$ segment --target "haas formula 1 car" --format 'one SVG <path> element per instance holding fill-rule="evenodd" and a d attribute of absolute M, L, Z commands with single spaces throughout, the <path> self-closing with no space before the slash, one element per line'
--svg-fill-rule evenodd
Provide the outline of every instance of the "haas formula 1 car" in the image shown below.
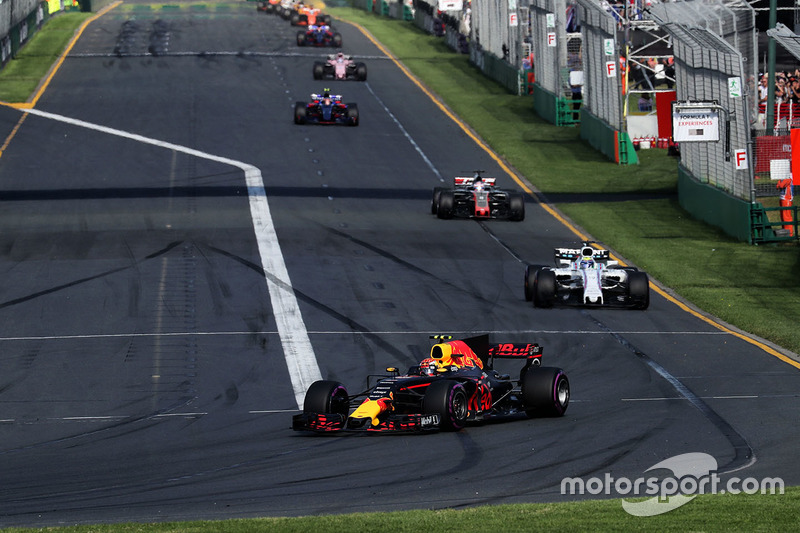
<path fill-rule="evenodd" d="M 307 103 L 305 102 L 295 102 L 294 119 L 295 124 L 304 124 L 308 123 L 325 124 L 340 124 L 354 126 L 358 126 L 359 122 L 359 117 L 357 104 L 353 103 L 346 104 L 341 102 L 341 95 L 331 95 L 326 88 L 324 93 L 320 95 L 315 93 L 311 94 L 312 101 Z"/>
<path fill-rule="evenodd" d="M 341 382 L 324 380 L 314 382 L 307 391 L 302 413 L 293 417 L 293 429 L 320 432 L 356 431 L 369 432 L 416 432 L 430 430 L 458 431 L 468 423 L 520 414 L 532 417 L 556 417 L 564 415 L 569 402 L 570 390 L 568 378 L 560 368 L 541 366 L 542 348 L 537 344 L 489 344 L 488 334 L 461 340 L 452 340 L 447 336 L 434 336 L 437 342 L 432 348 L 429 357 L 403 374 L 395 368 L 387 368 L 388 375 L 367 377 L 367 390 L 351 396 Z M 518 376 L 501 375 L 493 368 L 495 360 L 501 358 L 519 359 L 523 364 Z M 370 378 L 378 378 L 371 386 Z"/>
<path fill-rule="evenodd" d="M 496 178 L 485 178 L 481 176 L 481 171 L 476 171 L 473 177 L 464 177 L 458 176 L 454 178 L 454 187 L 450 189 L 443 187 L 434 187 L 431 205 L 431 213 L 443 219 L 449 219 L 455 217 L 479 218 L 486 219 L 504 218 L 514 221 L 523 221 L 525 216 L 525 207 L 524 198 L 521 192 L 500 189 L 495 186 Z"/>
<path fill-rule="evenodd" d="M 579 248 L 555 248 L 556 268 L 528 264 L 526 268 L 524 286 L 526 300 L 533 300 L 533 304 L 538 307 L 550 307 L 556 304 L 625 307 L 645 310 L 649 305 L 649 279 L 646 273 L 632 267 L 620 267 L 617 261 L 609 260 L 609 250 L 593 248 L 588 240 Z"/>
<path fill-rule="evenodd" d="M 330 78 L 336 80 L 350 80 L 365 81 L 367 78 L 367 68 L 365 64 L 361 62 L 355 62 L 351 56 L 340 53 L 328 55 L 326 62 L 314 61 L 313 74 L 314 79 L 319 80 L 325 78 Z"/>
<path fill-rule="evenodd" d="M 329 25 L 309 25 L 305 31 L 299 31 L 297 34 L 297 46 L 317 46 L 336 47 L 338 48 L 342 46 L 342 37 L 340 33 L 333 31 Z"/>

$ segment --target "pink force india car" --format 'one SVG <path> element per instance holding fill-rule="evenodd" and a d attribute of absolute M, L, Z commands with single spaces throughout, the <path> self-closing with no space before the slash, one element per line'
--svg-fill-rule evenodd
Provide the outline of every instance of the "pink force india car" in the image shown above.
<path fill-rule="evenodd" d="M 556 248 L 554 252 L 556 267 L 530 265 L 526 267 L 524 283 L 525 299 L 532 302 L 537 307 L 551 307 L 556 304 L 566 305 L 619 307 L 643 310 L 648 308 L 650 300 L 648 275 L 634 267 L 620 266 L 618 261 L 609 260 L 610 255 L 608 250 L 593 247 L 591 241 L 585 241 L 580 248 Z"/>
<path fill-rule="evenodd" d="M 359 432 L 385 433 L 400 432 L 457 431 L 471 423 L 478 423 L 492 419 L 509 420 L 531 417 L 563 417 L 568 405 L 570 394 L 569 380 L 561 368 L 541 366 L 542 347 L 535 343 L 508 343 L 490 344 L 486 334 L 461 340 L 441 335 L 432 336 L 435 340 L 428 357 L 404 373 L 393 367 L 386 368 L 387 375 L 367 376 L 366 389 L 352 396 L 340 381 L 322 380 L 314 382 L 306 392 L 302 413 L 292 416 L 293 430 L 322 433 Z M 523 363 L 514 377 L 494 369 L 497 359 L 513 359 Z"/>
<path fill-rule="evenodd" d="M 313 67 L 313 76 L 315 80 L 327 79 L 342 80 L 349 80 L 366 81 L 367 77 L 367 66 L 362 62 L 357 62 L 353 60 L 352 56 L 346 55 L 339 51 L 337 54 L 330 54 L 325 62 L 315 61 Z"/>
<path fill-rule="evenodd" d="M 507 219 L 513 221 L 522 221 L 525 217 L 525 205 L 523 193 L 516 191 L 501 189 L 496 186 L 496 178 L 482 176 L 482 171 L 475 171 L 473 177 L 461 176 L 455 176 L 453 188 L 437 187 L 433 189 L 431 205 L 431 213 L 442 219 L 450 219 L 454 217 L 482 219 Z"/>

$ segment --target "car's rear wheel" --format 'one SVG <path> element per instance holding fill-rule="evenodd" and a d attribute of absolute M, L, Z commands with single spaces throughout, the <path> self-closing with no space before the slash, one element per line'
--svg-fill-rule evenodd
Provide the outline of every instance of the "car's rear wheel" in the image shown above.
<path fill-rule="evenodd" d="M 308 413 L 329 414 L 340 414 L 347 418 L 349 411 L 349 395 L 344 385 L 337 381 L 321 380 L 313 383 L 307 391 L 304 400 L 303 411 Z"/>
<path fill-rule="evenodd" d="M 455 201 L 454 191 L 444 190 L 440 193 L 436 216 L 441 219 L 449 219 L 453 217 L 453 212 Z"/>
<path fill-rule="evenodd" d="M 525 301 L 531 301 L 534 295 L 535 279 L 538 271 L 544 267 L 540 265 L 527 265 L 525 270 L 524 289 Z"/>
<path fill-rule="evenodd" d="M 346 117 L 350 126 L 358 126 L 359 122 L 359 114 L 357 104 L 353 103 L 346 104 L 347 107 L 346 112 Z"/>
<path fill-rule="evenodd" d="M 628 293 L 635 309 L 646 310 L 649 306 L 650 297 L 649 290 L 649 280 L 648 275 L 644 272 L 638 271 L 628 272 Z"/>
<path fill-rule="evenodd" d="M 562 369 L 554 367 L 535 367 L 529 369 L 524 375 L 521 383 L 523 403 L 526 413 L 530 417 L 556 417 L 563 416 L 569 404 L 570 392 L 569 380 Z"/>
<path fill-rule="evenodd" d="M 468 399 L 464 386 L 455 381 L 450 380 L 434 381 L 425 392 L 422 409 L 423 414 L 430 415 L 435 414 L 440 416 L 440 428 L 446 431 L 457 431 L 463 428 L 466 423 L 468 410 Z"/>
<path fill-rule="evenodd" d="M 443 187 L 435 187 L 433 190 L 431 205 L 431 214 L 435 215 L 438 211 L 439 201 L 442 191 L 447 189 Z"/>
<path fill-rule="evenodd" d="M 363 63 L 358 63 L 356 66 L 356 76 L 357 80 L 362 81 L 366 81 L 367 77 L 367 68 L 365 64 Z"/>
<path fill-rule="evenodd" d="M 296 37 L 298 46 L 304 46 L 306 43 L 306 32 L 300 31 L 298 31 Z"/>
<path fill-rule="evenodd" d="M 332 39 L 333 46 L 338 48 L 342 46 L 342 38 L 341 34 L 337 33 L 334 33 Z"/>
<path fill-rule="evenodd" d="M 514 193 L 509 196 L 509 202 L 510 220 L 515 221 L 520 221 L 524 220 L 525 216 L 525 208 L 524 197 L 518 193 Z"/>
<path fill-rule="evenodd" d="M 290 19 L 290 23 L 293 27 L 294 26 L 298 25 L 300 20 L 300 15 L 296 12 L 291 14 Z"/>
<path fill-rule="evenodd" d="M 323 78 L 324 74 L 324 64 L 320 62 L 315 62 L 313 68 L 313 76 L 315 80 L 319 80 Z"/>
<path fill-rule="evenodd" d="M 537 307 L 550 307 L 554 304 L 556 289 L 556 280 L 555 271 L 548 269 L 540 269 L 535 273 L 533 284 L 533 304 Z"/>
<path fill-rule="evenodd" d="M 307 116 L 307 106 L 305 102 L 296 102 L 295 106 L 294 115 L 294 120 L 295 124 L 305 124 Z"/>

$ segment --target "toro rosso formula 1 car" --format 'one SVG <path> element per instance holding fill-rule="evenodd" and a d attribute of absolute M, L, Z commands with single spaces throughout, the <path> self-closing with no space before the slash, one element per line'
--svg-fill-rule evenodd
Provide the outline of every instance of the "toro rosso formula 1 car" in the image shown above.
<path fill-rule="evenodd" d="M 317 80 L 328 78 L 336 80 L 350 80 L 365 81 L 367 78 L 367 68 L 365 64 L 361 62 L 355 62 L 352 57 L 339 52 L 340 53 L 328 55 L 328 59 L 325 62 L 315 61 L 313 68 L 313 77 Z"/>
<path fill-rule="evenodd" d="M 333 31 L 329 25 L 309 25 L 305 31 L 299 31 L 297 34 L 297 46 L 315 46 L 342 47 L 342 37 L 340 33 Z"/>
<path fill-rule="evenodd" d="M 620 267 L 617 261 L 609 260 L 609 250 L 593 248 L 590 242 L 584 242 L 581 248 L 555 248 L 555 268 L 533 265 L 526 266 L 524 285 L 526 299 L 538 307 L 550 307 L 557 303 L 572 305 L 626 307 L 645 310 L 649 305 L 649 280 L 647 274 L 633 267 Z"/>
<path fill-rule="evenodd" d="M 307 103 L 305 102 L 295 102 L 294 119 L 295 124 L 317 123 L 318 124 L 341 124 L 353 126 L 358 126 L 359 122 L 358 109 L 356 103 L 350 103 L 346 104 L 341 102 L 341 95 L 331 95 L 327 90 L 321 95 L 315 93 L 311 95 L 312 101 Z"/>
<path fill-rule="evenodd" d="M 429 357 L 403 374 L 395 368 L 386 368 L 389 375 L 368 377 L 366 390 L 351 396 L 344 385 L 337 381 L 322 380 L 314 382 L 307 391 L 302 413 L 293 417 L 292 429 L 328 433 L 345 431 L 378 432 L 417 432 L 433 430 L 458 431 L 468 424 L 493 418 L 521 414 L 530 417 L 556 417 L 564 415 L 569 402 L 570 393 L 569 380 L 561 368 L 541 366 L 542 348 L 537 344 L 489 344 L 488 334 L 461 340 L 452 340 L 447 336 L 433 336 L 436 340 Z M 517 378 L 499 374 L 493 368 L 495 360 L 501 358 L 519 359 L 523 364 Z M 377 382 L 370 386 L 370 378 L 377 378 Z"/>
<path fill-rule="evenodd" d="M 524 197 L 520 192 L 500 189 L 496 187 L 496 178 L 482 177 L 480 171 L 476 171 L 473 177 L 466 177 L 458 176 L 454 178 L 454 187 L 450 189 L 442 187 L 434 187 L 431 205 L 431 213 L 442 219 L 449 219 L 455 217 L 483 219 L 494 219 L 501 218 L 516 221 L 524 221 L 525 213 Z"/>

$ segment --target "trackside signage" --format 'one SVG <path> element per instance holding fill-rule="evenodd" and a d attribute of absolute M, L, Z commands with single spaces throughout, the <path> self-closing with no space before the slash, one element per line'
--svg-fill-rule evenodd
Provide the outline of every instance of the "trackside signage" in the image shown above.
<path fill-rule="evenodd" d="M 709 454 L 696 452 L 675 456 L 660 462 L 647 469 L 645 473 L 660 470 L 669 470 L 671 475 L 663 476 L 642 476 L 635 479 L 613 476 L 609 473 L 588 479 L 578 478 L 564 478 L 561 483 L 561 495 L 618 495 L 624 498 L 640 498 L 650 496 L 646 501 L 630 501 L 622 499 L 621 503 L 624 510 L 633 516 L 646 517 L 660 515 L 678 508 L 693 500 L 699 494 L 779 494 L 784 495 L 784 481 L 780 478 L 765 478 L 761 479 L 733 477 L 723 481 L 717 473 L 718 464 L 715 458 Z"/>
<path fill-rule="evenodd" d="M 719 141 L 719 115 L 717 111 L 709 109 L 710 110 L 673 112 L 673 137 L 675 142 L 710 141 Z"/>

